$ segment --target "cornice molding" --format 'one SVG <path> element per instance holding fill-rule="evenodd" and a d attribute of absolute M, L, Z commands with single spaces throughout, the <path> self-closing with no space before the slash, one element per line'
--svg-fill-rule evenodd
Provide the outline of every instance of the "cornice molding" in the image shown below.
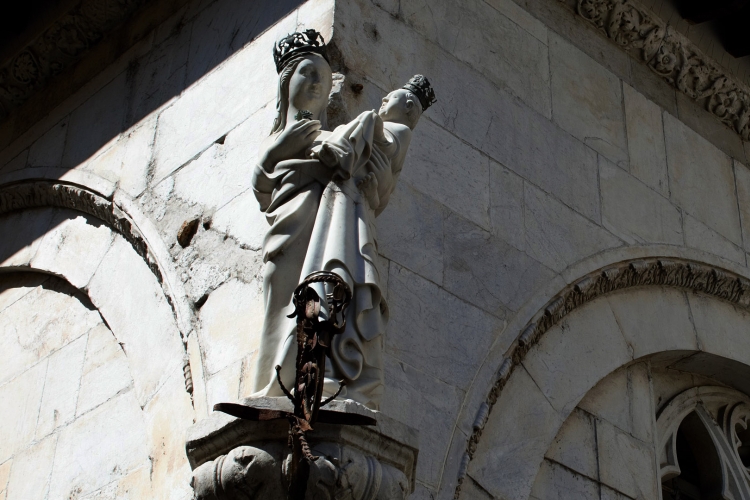
<path fill-rule="evenodd" d="M 60 18 L 13 56 L 0 67 L 0 121 L 4 120 L 10 111 L 24 103 L 34 92 L 42 88 L 51 78 L 70 66 L 90 47 L 102 38 L 105 33 L 128 18 L 146 0 L 83 0 Z"/>
<path fill-rule="evenodd" d="M 532 347 L 537 344 L 544 334 L 571 312 L 599 297 L 618 291 L 636 287 L 651 286 L 666 286 L 680 288 L 702 293 L 722 299 L 745 309 L 750 309 L 750 280 L 729 271 L 692 261 L 669 258 L 652 258 L 627 261 L 592 272 L 567 287 L 548 302 L 520 332 L 497 370 L 494 383 L 477 412 L 473 425 L 473 431 L 469 438 L 460 464 L 457 484 L 453 498 L 458 500 L 462 485 L 490 414 L 504 387 L 514 370 L 523 360 Z"/>
<path fill-rule="evenodd" d="M 632 56 L 646 64 L 652 71 L 673 87 L 689 97 L 738 134 L 743 141 L 750 141 L 750 88 L 746 84 L 732 76 L 711 58 L 707 56 L 686 37 L 633 0 L 577 0 L 576 14 L 594 26 L 603 34 Z"/>

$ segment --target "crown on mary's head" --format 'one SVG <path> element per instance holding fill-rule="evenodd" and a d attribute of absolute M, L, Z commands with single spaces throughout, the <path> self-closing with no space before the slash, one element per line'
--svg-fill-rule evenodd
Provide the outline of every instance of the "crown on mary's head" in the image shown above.
<path fill-rule="evenodd" d="M 413 76 L 402 88 L 410 91 L 416 95 L 420 102 L 423 110 L 424 111 L 437 101 L 435 97 L 435 93 L 427 78 L 419 74 Z"/>
<path fill-rule="evenodd" d="M 307 53 L 315 53 L 320 55 L 327 60 L 325 41 L 320 33 L 313 29 L 308 29 L 302 32 L 296 32 L 286 36 L 280 40 L 274 45 L 273 54 L 274 60 L 276 65 L 277 73 L 280 73 L 289 61 L 297 55 Z"/>

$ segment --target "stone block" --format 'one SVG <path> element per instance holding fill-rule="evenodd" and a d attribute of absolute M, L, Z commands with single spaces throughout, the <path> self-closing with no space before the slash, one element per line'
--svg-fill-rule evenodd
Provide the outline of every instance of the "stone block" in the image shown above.
<path fill-rule="evenodd" d="M 4 401 L 13 403 L 0 405 L 0 421 L 4 423 L 0 428 L 0 463 L 4 462 L 32 442 L 37 418 L 40 408 L 47 365 L 46 359 L 27 370 L 11 381 L 0 386 L 0 398 Z"/>
<path fill-rule="evenodd" d="M 606 299 L 609 304 L 628 344 L 632 346 L 634 358 L 671 350 L 689 350 L 698 349 L 697 339 L 690 315 L 689 305 L 684 293 L 679 289 L 651 287 L 647 289 L 629 290 L 610 295 Z"/>
<path fill-rule="evenodd" d="M 72 292 L 66 287 L 63 291 L 68 293 L 58 293 L 50 289 L 38 287 L 18 300 L 0 314 L 0 352 L 3 352 L 3 363 L 0 363 L 0 384 L 4 383 L 26 370 L 43 358 L 82 335 L 95 326 L 101 323 L 101 318 L 97 312 L 88 309 L 75 298 L 67 294 Z M 58 284 L 49 283 L 50 288 Z"/>
<path fill-rule="evenodd" d="M 460 497 L 463 500 L 493 500 L 493 498 L 475 481 L 470 476 L 466 476 L 462 485 Z M 429 496 L 425 500 L 433 500 L 433 498 L 437 498 L 439 497 Z M 444 495 L 445 498 L 453 498 L 452 493 L 450 496 Z"/>
<path fill-rule="evenodd" d="M 208 404 L 207 404 L 209 415 L 213 412 L 213 407 L 216 403 L 229 402 L 236 402 L 239 397 L 239 388 L 241 377 L 242 365 L 242 361 L 237 361 L 211 376 L 207 378 L 206 385 L 207 398 Z"/>
<path fill-rule="evenodd" d="M 527 355 L 523 362 L 528 372 L 552 405 L 564 415 L 569 414 L 587 392 L 609 373 L 632 360 L 631 348 L 623 337 L 614 315 L 608 304 L 603 301 L 596 301 L 572 312 L 557 325 L 546 332 L 536 346 Z"/>
<path fill-rule="evenodd" d="M 78 288 L 85 288 L 112 243 L 113 231 L 94 217 L 70 210 L 58 210 L 51 222 L 50 229 L 44 237 L 31 263 L 34 268 L 46 270 L 65 277 L 72 285 Z"/>
<path fill-rule="evenodd" d="M 419 448 L 420 452 L 416 475 L 417 480 L 434 489 L 439 488 L 445 460 L 451 441 L 454 424 L 464 396 L 464 392 L 452 386 L 435 379 L 386 354 L 385 359 L 385 383 L 386 389 L 380 411 L 385 415 L 420 429 L 419 440 Z"/>
<path fill-rule="evenodd" d="M 600 485 L 600 500 L 629 500 L 629 497 L 605 485 Z"/>
<path fill-rule="evenodd" d="M 473 459 L 469 465 L 468 473 L 480 486 L 494 497 L 512 500 L 528 498 L 535 478 L 543 460 L 543 456 L 562 424 L 562 419 L 522 366 L 515 370 L 504 388 L 484 429 Z"/>
<path fill-rule="evenodd" d="M 147 437 L 143 414 L 133 391 L 128 391 L 73 422 L 59 433 L 55 463 L 53 467 L 50 481 L 49 498 L 67 498 L 71 496 L 84 496 L 126 475 L 131 471 L 143 465 L 149 465 L 149 454 L 147 446 Z"/>
<path fill-rule="evenodd" d="M 25 295 L 31 292 L 49 279 L 47 276 L 36 273 L 20 273 L 13 276 L 4 276 L 0 283 L 0 313 L 20 299 Z"/>
<path fill-rule="evenodd" d="M 483 227 L 489 228 L 489 159 L 480 152 L 471 147 L 431 121 L 422 119 L 415 131 L 401 174 L 401 180 L 407 182 L 416 189 Z"/>
<path fill-rule="evenodd" d="M 59 427 L 73 420 L 76 414 L 76 403 L 81 380 L 81 376 L 88 337 L 84 335 L 52 354 L 49 358 L 41 405 L 36 425 L 36 439 L 40 439 L 51 433 Z"/>
<path fill-rule="evenodd" d="M 622 103 L 622 92 L 620 79 L 587 55 L 554 33 L 550 33 L 550 44 L 551 87 L 553 118 L 561 127 L 610 160 L 620 166 L 628 165 L 628 149 Z"/>
<path fill-rule="evenodd" d="M 377 219 L 378 239 L 378 250 L 383 256 L 439 285 L 443 284 L 444 238 L 444 220 L 448 212 L 445 206 L 435 201 L 410 185 L 402 177 L 389 201 L 388 206 Z"/>
<path fill-rule="evenodd" d="M 533 36 L 542 43 L 546 45 L 548 41 L 548 32 L 546 26 L 517 3 L 512 0 L 487 0 L 488 4 L 516 24 Z"/>
<path fill-rule="evenodd" d="M 492 6 L 480 0 L 470 0 L 462 2 L 416 0 L 401 3 L 400 16 L 418 32 L 439 45 L 455 57 L 467 63 L 495 83 L 506 88 L 544 116 L 551 117 L 549 86 L 550 73 L 545 32 L 541 36 L 545 38 L 542 42 Z M 498 43 L 503 46 L 503 50 L 487 50 Z M 540 31 L 538 23 L 535 28 Z"/>
<path fill-rule="evenodd" d="M 68 116 L 59 122 L 33 143 L 29 149 L 27 164 L 31 167 L 46 166 L 61 166 L 66 136 L 68 128 Z"/>
<path fill-rule="evenodd" d="M 55 214 L 54 210 L 44 209 L 32 209 L 0 216 L 0 234 L 5 235 L 0 242 L 0 266 L 6 267 L 19 266 L 28 266 L 46 233 Z"/>
<path fill-rule="evenodd" d="M 126 353 L 134 381 L 136 394 L 141 404 L 145 404 L 148 400 L 175 370 L 182 371 L 184 351 L 173 313 L 156 278 L 139 255 L 133 249 L 130 244 L 118 235 L 87 287 L 93 302 L 107 322 Z M 160 363 L 152 363 L 157 358 Z"/>
<path fill-rule="evenodd" d="M 346 8 L 337 13 L 336 31 L 343 57 L 350 69 L 365 76 L 385 90 L 400 87 L 414 72 L 413 61 L 419 60 L 421 71 L 429 77 L 434 88 L 438 89 L 438 102 L 424 115 L 479 150 L 485 152 L 508 168 L 538 185 L 593 220 L 599 220 L 599 201 L 597 189 L 596 153 L 539 114 L 512 97 L 470 67 L 446 55 L 406 26 L 364 0 L 349 0 Z M 365 22 L 376 25 L 380 34 L 377 43 L 360 44 Z M 471 92 L 466 92 L 467 82 L 471 82 Z M 440 99 L 440 95 L 450 96 L 450 99 Z M 421 142 L 415 137 L 415 146 Z"/>
<path fill-rule="evenodd" d="M 445 257 L 444 271 L 445 289 L 472 304 L 503 319 L 508 311 L 516 311 L 540 288 L 554 276 L 554 272 L 537 261 L 484 230 L 458 216 L 452 215 L 445 220 Z"/>
<path fill-rule="evenodd" d="M 27 166 L 28 153 L 29 153 L 28 149 L 23 151 L 11 159 L 0 168 L 0 171 L 4 173 L 12 171 L 17 171 L 23 169 Z"/>
<path fill-rule="evenodd" d="M 606 421 L 601 420 L 596 423 L 599 455 L 599 467 L 600 481 L 632 498 L 659 498 L 656 461 L 652 444 L 647 444 L 620 431 Z"/>
<path fill-rule="evenodd" d="M 746 165 L 736 161 L 734 163 L 734 169 L 742 231 L 742 239 L 745 250 L 750 250 L 750 171 Z"/>
<path fill-rule="evenodd" d="M 151 116 L 122 134 L 110 147 L 80 167 L 101 177 L 117 184 L 119 188 L 132 197 L 136 197 L 144 191 L 147 185 L 153 144 L 157 121 L 155 116 Z"/>
<path fill-rule="evenodd" d="M 745 162 L 750 165 L 750 141 L 746 142 L 744 142 L 743 145 L 745 152 L 745 158 L 746 158 Z"/>
<path fill-rule="evenodd" d="M 219 62 L 208 63 L 216 47 L 206 46 L 205 50 L 197 46 L 191 47 L 188 70 L 188 82 L 196 81 L 195 71 L 204 76 L 189 88 L 169 107 L 160 114 L 155 143 L 153 183 L 158 183 L 248 118 L 256 111 L 275 98 L 278 79 L 273 61 L 267 49 L 281 36 L 293 31 L 296 26 L 296 16 L 288 16 L 258 38 L 254 43 L 239 50 L 227 59 L 222 52 L 221 64 L 207 74 L 205 65 Z M 233 31 L 211 33 L 209 26 L 217 13 L 207 9 L 201 22 L 196 19 L 196 27 L 204 23 L 204 36 L 198 36 L 199 28 L 194 32 L 193 39 L 198 44 L 211 44 L 211 37 L 229 35 Z M 222 1 L 213 5 L 218 9 L 227 8 L 236 9 L 240 7 L 232 2 Z M 248 10 L 245 5 L 241 19 L 246 19 L 255 9 Z M 226 17 L 218 17 L 215 22 L 226 22 Z M 204 119 L 207 114 L 211 116 L 210 120 Z"/>
<path fill-rule="evenodd" d="M 623 88 L 628 148 L 630 162 L 629 167 L 630 174 L 634 176 L 653 189 L 667 196 L 669 195 L 668 175 L 661 108 L 627 84 L 623 84 Z"/>
<path fill-rule="evenodd" d="M 732 163 L 731 159 L 710 143 L 671 115 L 664 113 L 664 120 L 671 198 L 682 209 L 734 243 L 741 244 L 741 234 Z"/>
<path fill-rule="evenodd" d="M 6 500 L 7 486 L 13 461 L 11 460 L 6 460 L 4 463 L 0 464 L 0 500 Z"/>
<path fill-rule="evenodd" d="M 677 115 L 682 122 L 695 131 L 716 147 L 733 158 L 742 160 L 745 155 L 741 138 L 735 131 L 718 120 L 714 114 L 705 109 L 704 105 L 700 104 L 681 92 L 676 92 Z"/>
<path fill-rule="evenodd" d="M 265 312 L 261 284 L 256 282 L 247 284 L 233 278 L 211 293 L 200 311 L 201 327 L 198 332 L 207 376 L 213 375 L 257 349 L 260 343 L 260 336 Z"/>
<path fill-rule="evenodd" d="M 745 334 L 747 322 L 750 318 L 749 313 L 719 299 L 698 294 L 688 294 L 692 316 L 702 351 L 745 363 L 746 359 L 745 353 L 750 352 L 750 337 Z"/>
<path fill-rule="evenodd" d="M 676 116 L 677 114 L 676 90 L 670 85 L 666 84 L 660 76 L 653 72 L 649 66 L 636 58 L 628 57 L 630 65 L 630 78 L 629 82 L 632 87 L 652 101 L 657 105 L 668 112 Z M 599 44 L 600 47 L 605 44 Z"/>
<path fill-rule="evenodd" d="M 255 372 L 254 367 L 257 363 L 258 351 L 256 350 L 244 357 L 241 362 L 241 375 L 239 389 L 239 397 L 242 398 L 248 397 L 252 395 L 254 391 L 253 391 L 255 379 Z"/>
<path fill-rule="evenodd" d="M 106 326 L 102 324 L 89 331 L 85 360 L 83 366 L 78 396 L 76 412 L 79 416 L 104 403 L 132 385 L 132 380 L 127 358 L 123 350 L 124 346 L 120 345 L 112 332 Z"/>
<path fill-rule="evenodd" d="M 247 190 L 233 199 L 217 211 L 211 219 L 211 227 L 217 231 L 223 232 L 244 246 L 252 250 L 261 251 L 265 235 L 270 226 L 264 213 L 260 211 L 258 202 L 252 190 Z"/>
<path fill-rule="evenodd" d="M 524 192 L 523 179 L 498 163 L 491 160 L 490 165 L 490 216 L 492 233 L 519 250 L 525 251 L 524 208 Z M 506 0 L 511 4 L 511 0 Z"/>
<path fill-rule="evenodd" d="M 539 500 L 560 500 L 572 498 L 584 500 L 599 500 L 599 485 L 595 482 L 571 471 L 563 467 L 556 463 L 545 460 L 542 464 L 531 492 L 531 498 Z"/>
<path fill-rule="evenodd" d="M 552 269 L 558 272 L 587 257 L 606 249 L 622 246 L 621 240 L 530 184 L 525 182 L 524 199 L 524 220 L 526 236 L 526 252 L 535 259 Z"/>
<path fill-rule="evenodd" d="M 731 261 L 736 262 L 744 266 L 746 263 L 745 251 L 734 243 L 712 229 L 695 218 L 688 214 L 683 214 L 684 221 L 685 243 L 687 247 L 693 248 L 707 252 Z"/>
<path fill-rule="evenodd" d="M 147 432 L 150 463 L 150 476 L 154 478 L 152 486 L 152 494 L 154 498 L 191 498 L 191 489 L 189 484 L 190 466 L 185 451 L 185 432 L 193 423 L 193 409 L 190 396 L 185 389 L 185 382 L 182 373 L 175 373 L 143 409 Z M 123 485 L 118 485 L 119 491 Z"/>
<path fill-rule="evenodd" d="M 389 298 L 390 320 L 385 340 L 386 352 L 429 375 L 464 390 L 473 379 L 477 369 L 496 337 L 505 325 L 503 321 L 466 302 L 392 262 L 389 277 Z"/>
<path fill-rule="evenodd" d="M 93 156 L 96 152 L 101 150 L 109 143 L 117 138 L 123 129 L 125 118 L 126 108 L 123 104 L 126 100 L 128 93 L 126 72 L 122 72 L 77 108 L 70 116 L 66 141 L 62 159 L 62 167 L 75 167 Z"/>
<path fill-rule="evenodd" d="M 545 457 L 595 481 L 598 477 L 598 470 L 595 426 L 592 417 L 579 409 L 575 409 L 566 419 L 545 455 Z M 544 465 L 539 473 L 543 475 Z"/>
<path fill-rule="evenodd" d="M 49 486 L 50 474 L 52 470 L 57 440 L 57 436 L 53 435 L 36 443 L 14 457 L 12 469 L 7 487 L 7 500 L 46 500 Z"/>
<path fill-rule="evenodd" d="M 682 220 L 680 211 L 661 195 L 634 177 L 600 156 L 600 186 L 602 202 L 602 221 L 603 225 L 626 240 L 641 243 L 662 243 L 676 245 L 683 245 Z"/>

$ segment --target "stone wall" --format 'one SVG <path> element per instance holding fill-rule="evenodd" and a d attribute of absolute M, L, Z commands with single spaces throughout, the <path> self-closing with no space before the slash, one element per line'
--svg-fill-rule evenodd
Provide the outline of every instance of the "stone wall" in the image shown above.
<path fill-rule="evenodd" d="M 169 326 L 148 330 L 164 341 L 166 355 L 128 354 L 128 339 L 122 339 L 141 408 L 162 388 L 185 414 L 162 429 L 171 439 L 169 467 L 153 473 L 154 498 L 165 496 L 170 480 L 187 496 L 188 460 L 176 451 L 188 425 L 207 416 L 213 403 L 248 396 L 262 318 L 261 242 L 266 225 L 252 193 L 250 175 L 259 142 L 269 131 L 275 111 L 276 77 L 269 48 L 277 38 L 301 27 L 314 27 L 334 43 L 336 122 L 377 105 L 381 97 L 419 71 L 430 78 L 439 99 L 419 123 L 396 193 L 378 222 L 380 252 L 387 267 L 390 322 L 386 339 L 386 390 L 382 413 L 421 430 L 416 499 L 453 498 L 475 420 L 505 356 L 534 315 L 569 284 L 588 273 L 624 260 L 652 257 L 685 258 L 747 277 L 750 213 L 750 144 L 656 77 L 558 0 L 337 0 L 254 3 L 194 0 L 22 135 L 0 140 L 0 191 L 46 180 L 90 191 L 115 219 L 127 221 L 136 237 L 111 229 L 122 253 L 83 244 L 65 264 L 34 262 L 37 242 L 52 230 L 48 222 L 34 235 L 8 228 L 0 266 L 56 274 L 87 296 L 118 338 L 150 318 L 140 306 L 156 300 L 169 317 Z M 96 286 L 76 275 L 109 252 L 114 262 Z M 15 499 L 13 487 L 14 464 L 0 456 L 0 491 Z M 31 433 L 13 452 L 13 463 L 45 441 Z M 144 298 L 124 315 L 116 293 L 125 290 Z M 185 246 L 176 241 L 180 228 L 193 221 L 194 233 Z M 2 216 L 9 228 L 24 227 L 22 211 Z M 114 264 L 119 260 L 152 271 L 150 278 Z M 100 216 L 87 225 L 115 227 Z M 49 348 L 50 360 L 68 348 Z M 135 458 L 127 470 L 142 470 Z M 88 493 L 106 485 L 90 483 Z M 158 371 L 166 358 L 170 370 Z"/>

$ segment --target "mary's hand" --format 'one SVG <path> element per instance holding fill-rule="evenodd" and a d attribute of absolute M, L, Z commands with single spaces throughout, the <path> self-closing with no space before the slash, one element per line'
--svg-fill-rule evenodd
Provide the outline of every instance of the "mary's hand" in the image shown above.
<path fill-rule="evenodd" d="M 300 120 L 290 124 L 281 132 L 269 146 L 261 158 L 261 164 L 266 171 L 270 172 L 279 161 L 299 157 L 301 153 L 312 145 L 314 140 L 320 133 L 321 123 L 317 120 Z"/>

